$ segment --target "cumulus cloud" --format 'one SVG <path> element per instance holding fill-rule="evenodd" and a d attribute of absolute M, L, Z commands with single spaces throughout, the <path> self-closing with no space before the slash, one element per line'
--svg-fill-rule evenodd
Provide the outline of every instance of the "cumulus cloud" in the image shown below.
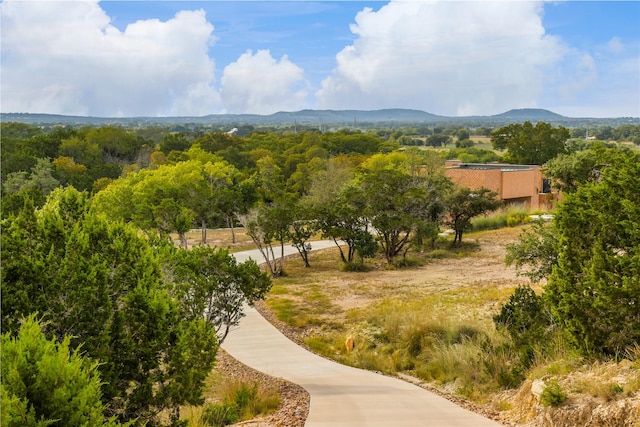
<path fill-rule="evenodd" d="M 213 41 L 213 27 L 206 19 L 204 11 L 181 11 L 165 22 L 157 20 L 141 20 L 128 25 L 124 31 L 118 30 L 100 7 L 97 0 L 65 2 L 63 7 L 57 2 L 5 0 L 0 6 L 3 20 L 2 39 L 2 110 L 104 116 L 169 115 L 193 115 L 210 113 L 219 107 L 219 96 L 214 86 L 215 80 L 214 63 L 207 52 Z"/>
<path fill-rule="evenodd" d="M 415 108 L 443 115 L 483 115 L 499 113 L 512 108 L 543 107 L 568 115 L 583 116 L 588 110 L 593 116 L 638 115 L 640 103 L 640 69 L 638 40 L 612 35 L 608 42 L 580 51 L 545 31 L 543 24 L 544 1 L 458 1 L 394 0 L 378 9 L 365 8 L 357 14 L 350 30 L 356 39 L 337 53 L 335 67 L 331 72 L 306 62 L 309 73 L 326 76 L 321 84 L 308 82 L 302 69 L 285 55 L 274 58 L 269 50 L 246 51 L 233 63 L 218 65 L 219 80 L 216 75 L 214 28 L 203 10 L 182 11 L 166 21 L 147 19 L 134 22 L 119 30 L 97 0 L 58 1 L 0 0 L 2 20 L 1 107 L 3 112 L 35 112 L 103 116 L 156 116 L 201 115 L 225 112 L 267 114 L 313 107 L 339 109 Z M 301 52 L 289 52 L 294 58 L 305 58 Z"/>
<path fill-rule="evenodd" d="M 542 23 L 543 6 L 541 2 L 420 2 L 392 1 L 377 11 L 367 8 L 357 14 L 350 31 L 358 38 L 337 55 L 337 64 L 331 76 L 323 80 L 321 89 L 316 93 L 320 108 L 363 108 L 370 109 L 399 106 L 450 115 L 492 114 L 511 108 L 536 106 L 543 87 L 567 49 L 560 40 L 545 33 Z"/>
<path fill-rule="evenodd" d="M 221 97 L 228 113 L 241 113 L 268 114 L 279 111 L 295 111 L 305 107 L 308 93 L 306 87 L 308 86 L 302 69 L 290 61 L 286 55 L 279 60 L 274 59 L 271 55 L 269 50 L 258 50 L 255 54 L 251 51 L 242 54 L 237 61 L 226 66 L 221 79 Z"/>

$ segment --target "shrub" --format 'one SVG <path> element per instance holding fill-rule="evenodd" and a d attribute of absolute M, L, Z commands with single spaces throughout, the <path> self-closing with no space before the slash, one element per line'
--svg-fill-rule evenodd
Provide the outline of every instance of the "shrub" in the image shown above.
<path fill-rule="evenodd" d="M 500 313 L 493 317 L 494 323 L 498 329 L 505 329 L 509 334 L 517 346 L 531 347 L 540 342 L 544 334 L 547 323 L 543 313 L 543 305 L 541 297 L 537 296 L 532 288 L 527 285 L 522 285 L 517 287 L 507 303 L 502 306 Z"/>
<path fill-rule="evenodd" d="M 512 205 L 507 208 L 507 225 L 511 227 L 523 224 L 529 223 L 531 220 L 530 216 L 532 212 L 527 205 L 523 204 L 515 204 L 517 205 Z"/>
<path fill-rule="evenodd" d="M 394 267 L 401 268 L 408 268 L 421 266 L 422 264 L 420 260 L 413 258 L 412 258 L 403 257 L 398 259 L 394 260 L 393 265 Z"/>
<path fill-rule="evenodd" d="M 81 355 L 78 349 L 74 350 L 70 349 L 70 338 L 66 336 L 60 344 L 54 340 L 48 340 L 42 331 L 40 323 L 32 315 L 23 321 L 16 338 L 7 333 L 3 334 L 0 347 L 2 364 L 1 374 L 2 380 L 0 387 L 2 399 L 2 426 L 48 425 L 75 426 L 86 426 L 119 425 L 113 420 L 105 420 L 100 388 L 101 383 L 96 363 Z"/>
<path fill-rule="evenodd" d="M 342 264 L 341 270 L 345 272 L 366 272 L 371 270 L 371 267 L 361 262 L 347 262 Z"/>
<path fill-rule="evenodd" d="M 435 259 L 440 259 L 449 258 L 451 255 L 449 251 L 444 249 L 436 249 L 427 253 L 425 257 Z"/>
<path fill-rule="evenodd" d="M 559 406 L 565 402 L 567 398 L 567 394 L 563 391 L 560 385 L 555 379 L 551 381 L 547 382 L 542 392 L 540 397 L 540 401 L 543 406 L 551 407 L 555 407 Z"/>

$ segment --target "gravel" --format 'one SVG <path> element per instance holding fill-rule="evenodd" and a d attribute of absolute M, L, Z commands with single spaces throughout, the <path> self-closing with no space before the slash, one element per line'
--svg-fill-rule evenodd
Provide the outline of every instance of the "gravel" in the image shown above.
<path fill-rule="evenodd" d="M 248 367 L 227 354 L 224 350 L 220 349 L 216 358 L 216 369 L 228 377 L 237 379 L 250 384 L 257 383 L 266 389 L 276 390 L 281 398 L 281 403 L 274 413 L 235 424 L 234 426 L 269 427 L 303 427 L 308 414 L 310 397 L 307 391 L 300 386 L 285 380 L 267 375 Z"/>

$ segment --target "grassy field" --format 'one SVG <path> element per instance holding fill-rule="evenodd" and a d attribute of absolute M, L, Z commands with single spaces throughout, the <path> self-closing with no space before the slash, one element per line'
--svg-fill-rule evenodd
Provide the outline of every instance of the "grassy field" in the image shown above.
<path fill-rule="evenodd" d="M 504 265 L 505 245 L 516 240 L 525 225 L 471 233 L 465 236 L 466 243 L 461 250 L 449 251 L 447 241 L 442 241 L 436 251 L 411 254 L 416 267 L 405 269 L 389 269 L 381 258 L 371 261 L 368 272 L 342 272 L 338 251 L 331 249 L 312 254 L 308 269 L 294 256 L 285 265 L 286 277 L 276 279 L 265 303 L 278 319 L 298 331 L 298 339 L 314 352 L 341 363 L 388 374 L 413 377 L 445 392 L 474 402 L 500 414 L 509 423 L 522 418 L 525 408 L 531 418 L 536 414 L 536 405 L 560 406 L 557 416 L 562 416 L 562 404 L 567 402 L 592 408 L 599 405 L 640 409 L 640 348 L 626 355 L 627 361 L 590 361 L 580 357 L 558 332 L 545 345 L 545 352 L 524 353 L 504 334 L 496 330 L 492 320 L 517 286 L 529 282 Z M 536 382 L 543 384 L 544 399 L 531 398 L 531 385 Z M 574 425 L 582 415 L 574 415 L 566 425 Z M 355 342 L 353 350 L 346 347 L 348 337 Z M 630 416 L 622 413 L 610 417 L 617 420 Z M 534 285 L 535 291 L 540 292 L 543 285 Z"/>
<path fill-rule="evenodd" d="M 287 329 L 288 334 L 315 352 L 338 362 L 384 373 L 411 377 L 437 388 L 445 393 L 466 399 L 501 414 L 507 424 L 522 419 L 525 407 L 529 418 L 540 413 L 536 405 L 559 406 L 559 414 L 565 402 L 590 408 L 600 405 L 615 405 L 637 411 L 640 406 L 640 347 L 626 355 L 622 361 L 590 361 L 578 356 L 558 333 L 546 345 L 546 351 L 523 355 L 507 336 L 496 330 L 492 320 L 517 286 L 529 282 L 504 265 L 505 245 L 515 241 L 525 225 L 503 227 L 512 217 L 522 216 L 520 211 L 497 212 L 494 218 L 483 219 L 478 226 L 487 230 L 465 234 L 463 247 L 452 250 L 447 237 L 439 241 L 436 249 L 409 253 L 411 268 L 389 268 L 382 258 L 367 260 L 367 272 L 344 272 L 337 248 L 311 253 L 309 269 L 298 256 L 289 257 L 285 263 L 284 276 L 273 280 L 273 287 L 266 299 L 266 306 Z M 209 233 L 210 243 L 233 251 L 252 248 L 249 238 L 237 229 L 237 243 L 232 244 L 229 230 L 216 230 Z M 228 388 L 245 393 L 252 384 L 223 384 L 224 371 L 211 388 L 217 391 L 211 397 L 219 402 L 230 401 Z M 532 384 L 543 383 L 544 402 L 530 397 Z M 354 348 L 349 350 L 345 344 L 349 337 L 355 342 Z M 188 236 L 197 244 L 199 231 Z M 626 412 L 620 412 L 614 419 L 624 419 Z M 578 416 L 565 424 L 574 426 Z M 533 285 L 538 293 L 543 285 Z M 530 361 L 523 366 L 523 356 Z"/>
<path fill-rule="evenodd" d="M 369 273 L 341 272 L 337 250 L 329 250 L 312 254 L 311 269 L 305 269 L 297 259 L 290 260 L 286 266 L 287 277 L 274 280 L 274 286 L 266 301 L 278 318 L 291 326 L 307 330 L 305 343 L 316 352 L 345 364 L 392 374 L 400 372 L 442 385 L 455 384 L 455 393 L 483 402 L 485 394 L 500 388 L 507 379 L 494 377 L 481 367 L 492 365 L 496 370 L 505 356 L 502 337 L 494 332 L 492 317 L 522 280 L 503 264 L 504 245 L 517 237 L 519 228 L 471 234 L 462 250 L 448 251 L 448 242 L 442 242 L 435 258 L 428 252 L 412 254 L 413 262 L 421 266 L 405 270 L 388 269 L 382 259 L 372 260 Z M 344 343 L 349 336 L 356 342 L 355 350 L 349 352 Z M 482 384 L 481 390 L 473 384 Z"/>

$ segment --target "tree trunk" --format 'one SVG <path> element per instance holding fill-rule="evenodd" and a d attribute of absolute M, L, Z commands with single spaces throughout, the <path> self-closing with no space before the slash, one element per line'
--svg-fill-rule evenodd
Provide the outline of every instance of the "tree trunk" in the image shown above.
<path fill-rule="evenodd" d="M 236 238 L 235 231 L 234 227 L 233 220 L 232 216 L 228 215 L 225 215 L 225 216 L 227 227 L 231 229 L 232 237 L 232 243 L 236 244 Z"/>
<path fill-rule="evenodd" d="M 202 238 L 201 240 L 203 245 L 206 245 L 207 241 L 207 233 L 206 222 L 204 218 L 201 221 L 201 232 Z"/>
<path fill-rule="evenodd" d="M 334 237 L 333 240 L 334 242 L 338 248 L 340 252 L 341 259 L 343 263 L 346 263 L 347 261 L 345 257 L 344 253 L 341 247 L 338 243 L 336 239 Z"/>
<path fill-rule="evenodd" d="M 188 242 L 186 237 L 186 233 L 182 232 L 179 233 L 179 238 L 182 244 L 185 249 L 188 249 Z"/>
<path fill-rule="evenodd" d="M 281 249 L 280 264 L 279 275 L 281 275 L 283 271 L 284 261 L 284 256 L 285 258 L 284 251 L 284 240 L 281 240 L 280 245 Z"/>

